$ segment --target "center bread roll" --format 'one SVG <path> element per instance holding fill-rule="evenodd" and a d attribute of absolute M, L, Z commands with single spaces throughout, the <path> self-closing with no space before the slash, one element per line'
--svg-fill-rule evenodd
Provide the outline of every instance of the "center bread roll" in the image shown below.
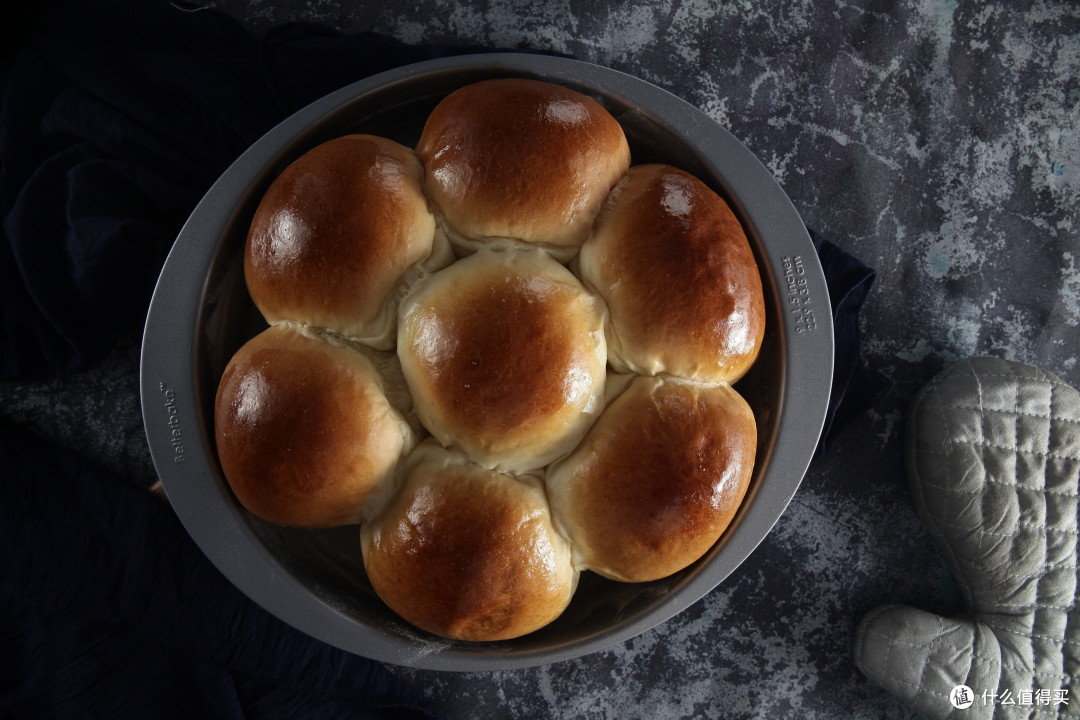
<path fill-rule="evenodd" d="M 447 451 L 428 440 L 411 455 L 402 489 L 379 516 L 361 528 L 361 546 L 366 571 L 375 590 L 388 606 L 413 625 L 443 637 L 472 641 L 490 641 L 514 638 L 539 629 L 559 616 L 569 603 L 578 582 L 567 540 L 555 530 L 541 483 L 533 476 L 509 477 L 476 465 L 454 451 Z"/>
<path fill-rule="evenodd" d="M 602 407 L 606 362 L 603 305 L 564 267 L 540 250 L 482 250 L 423 280 L 402 303 L 397 351 L 417 412 L 424 426 L 445 446 L 460 449 L 476 463 L 507 472 L 521 472 L 541 467 L 573 449 Z"/>

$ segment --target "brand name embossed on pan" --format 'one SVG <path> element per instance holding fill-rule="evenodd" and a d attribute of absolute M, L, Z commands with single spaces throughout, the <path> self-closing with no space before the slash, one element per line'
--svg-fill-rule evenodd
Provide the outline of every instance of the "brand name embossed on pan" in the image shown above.
<path fill-rule="evenodd" d="M 175 392 L 162 381 L 159 385 L 159 390 L 163 395 L 165 401 L 164 405 L 168 414 L 167 423 L 169 427 L 170 443 L 173 449 L 173 462 L 178 464 L 186 460 L 185 450 L 176 400 Z"/>

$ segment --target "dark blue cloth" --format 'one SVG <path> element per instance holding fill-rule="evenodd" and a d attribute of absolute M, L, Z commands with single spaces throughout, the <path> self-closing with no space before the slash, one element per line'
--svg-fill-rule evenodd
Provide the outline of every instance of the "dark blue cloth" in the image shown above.
<path fill-rule="evenodd" d="M 101 357 L 118 339 L 137 336 L 161 265 L 184 220 L 215 179 L 244 150 L 277 122 L 324 94 L 382 70 L 471 48 L 413 47 L 376 34 L 344 35 L 313 24 L 290 24 L 260 39 L 227 17 L 211 10 L 185 10 L 161 0 L 73 0 L 47 3 L 17 50 L 10 53 L 0 79 L 0 206 L 3 234 L 0 245 L 0 379 L 27 378 L 75 371 Z"/>
<path fill-rule="evenodd" d="M 0 378 L 27 380 L 67 373 L 92 365 L 119 340 L 138 337 L 157 273 L 184 220 L 217 176 L 259 136 L 291 113 L 334 89 L 391 67 L 476 48 L 414 47 L 374 34 L 344 35 L 317 25 L 290 24 L 259 39 L 221 13 L 157 0 L 72 0 L 46 3 L 26 24 L 7 23 L 0 89 Z M 148 495 L 81 458 L 3 426 L 0 447 L 0 717 L 410 718 L 430 716 L 413 692 L 376 663 L 335 650 L 284 626 L 238 593 L 202 556 L 169 510 Z M 858 312 L 873 280 L 873 270 L 815 235 L 832 296 L 837 332 L 836 376 L 826 438 L 867 408 L 881 385 L 858 351 Z"/>
<path fill-rule="evenodd" d="M 870 365 L 861 350 L 859 313 L 871 289 L 876 276 L 876 271 L 812 230 L 808 231 L 817 253 L 829 288 L 833 320 L 835 348 L 833 379 L 829 405 L 817 451 L 819 455 L 825 453 L 833 437 L 847 424 L 865 412 L 890 385 L 886 377 Z"/>
<path fill-rule="evenodd" d="M 0 718 L 204 718 L 208 720 L 345 719 L 413 720 L 435 718 L 418 695 L 378 663 L 336 649 L 290 628 L 247 599 L 210 564 L 163 501 L 72 453 L 54 447 L 10 425 L 0 424 L 0 625 Z"/>

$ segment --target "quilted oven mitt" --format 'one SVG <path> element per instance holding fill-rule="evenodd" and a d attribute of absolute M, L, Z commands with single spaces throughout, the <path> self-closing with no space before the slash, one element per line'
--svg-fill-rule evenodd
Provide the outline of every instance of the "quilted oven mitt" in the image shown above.
<path fill-rule="evenodd" d="M 927 718 L 1080 718 L 1080 610 L 1077 606 L 1078 485 L 1080 481 L 1080 395 L 1054 375 L 1027 365 L 992 358 L 975 358 L 949 367 L 920 391 L 908 413 L 906 439 L 908 473 L 915 506 L 949 562 L 964 595 L 970 613 L 962 618 L 945 618 L 909 607 L 885 606 L 870 612 L 859 624 L 854 645 L 856 664 L 867 676 Z"/>

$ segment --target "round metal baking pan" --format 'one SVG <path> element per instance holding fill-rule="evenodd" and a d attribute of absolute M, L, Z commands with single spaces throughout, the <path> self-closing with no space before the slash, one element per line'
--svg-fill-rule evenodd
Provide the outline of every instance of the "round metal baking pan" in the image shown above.
<path fill-rule="evenodd" d="M 192 538 L 225 576 L 259 605 L 301 631 L 347 651 L 389 663 L 429 669 L 468 671 L 520 668 L 577 657 L 626 640 L 673 617 L 721 583 L 767 535 L 796 492 L 816 446 L 826 412 L 832 378 L 833 338 L 828 290 L 813 245 L 797 212 L 769 172 L 737 139 L 696 108 L 649 83 L 609 69 L 564 58 L 511 53 L 460 56 L 424 62 L 376 75 L 330 94 L 283 121 L 241 155 L 208 191 L 181 231 L 161 273 L 147 317 L 142 348 L 141 387 L 144 422 L 152 456 L 171 503 Z M 695 174 L 726 198 L 745 226 L 762 273 L 766 297 L 767 332 L 758 362 L 737 387 L 754 409 L 759 426 L 759 446 L 753 481 L 739 513 L 718 543 L 698 562 L 669 578 L 642 584 L 618 584 L 585 572 L 569 609 L 548 627 L 516 640 L 486 644 L 447 641 L 411 628 L 382 604 L 364 577 L 355 526 L 320 532 L 274 527 L 251 516 L 235 501 L 217 463 L 212 428 L 214 393 L 226 362 L 241 344 L 265 325 L 247 295 L 242 273 L 242 251 L 248 223 L 265 188 L 288 163 L 319 142 L 354 131 L 382 135 L 413 146 L 427 114 L 442 97 L 466 83 L 503 76 L 531 77 L 565 85 L 597 99 L 621 122 L 629 139 L 634 163 L 667 162 Z"/>

